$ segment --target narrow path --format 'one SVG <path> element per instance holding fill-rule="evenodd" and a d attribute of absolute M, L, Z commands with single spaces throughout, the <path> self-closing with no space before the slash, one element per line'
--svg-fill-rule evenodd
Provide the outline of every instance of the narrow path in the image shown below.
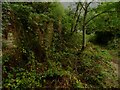
<path fill-rule="evenodd" d="M 120 58 L 116 55 L 115 57 L 113 54 L 113 58 L 111 63 L 115 68 L 116 71 L 115 71 L 118 76 L 119 77 L 120 77 L 120 73 L 119 75 L 120 69 Z"/>
<path fill-rule="evenodd" d="M 113 60 L 111 63 L 115 69 L 115 73 L 117 74 L 117 77 L 120 77 L 119 72 L 120 72 L 119 68 L 120 68 L 117 62 L 116 64 Z M 117 61 L 117 60 L 116 59 L 116 61 Z"/>
<path fill-rule="evenodd" d="M 110 53 L 113 57 L 112 62 L 111 60 L 111 65 L 115 68 L 115 72 L 117 76 L 118 80 L 116 83 L 118 83 L 118 84 L 120 88 L 119 82 L 120 82 L 119 78 L 120 80 L 120 58 L 115 54 L 113 53 L 115 52 L 110 52 Z"/>

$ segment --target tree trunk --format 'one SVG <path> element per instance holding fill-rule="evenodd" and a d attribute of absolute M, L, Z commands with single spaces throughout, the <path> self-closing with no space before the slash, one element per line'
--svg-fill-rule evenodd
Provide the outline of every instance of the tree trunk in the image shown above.
<path fill-rule="evenodd" d="M 85 8 L 84 15 L 82 28 L 83 32 L 83 39 L 82 46 L 82 50 L 84 50 L 86 46 L 86 24 L 85 26 L 87 14 L 87 10 L 88 6 L 87 8 L 87 3 L 85 3 Z"/>
<path fill-rule="evenodd" d="M 84 26 L 83 28 L 83 41 L 82 46 L 82 50 L 84 50 L 86 46 L 86 30 Z"/>
<path fill-rule="evenodd" d="M 79 13 L 78 15 L 80 8 L 80 3 L 78 3 L 76 7 L 76 9 L 73 19 L 72 27 L 71 28 L 71 32 L 72 32 L 76 31 L 74 29 L 76 25 L 77 21 L 78 16 L 79 18 Z M 81 9 L 82 9 L 82 8 L 81 7 Z"/>

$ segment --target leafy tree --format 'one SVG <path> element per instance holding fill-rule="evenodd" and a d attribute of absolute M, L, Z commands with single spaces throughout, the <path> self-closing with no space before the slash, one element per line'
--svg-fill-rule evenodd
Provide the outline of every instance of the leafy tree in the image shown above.
<path fill-rule="evenodd" d="M 79 9 L 81 11 L 78 13 L 82 12 L 81 16 L 82 18 L 82 20 L 80 24 L 82 24 L 80 26 L 82 27 L 80 28 L 83 32 L 83 38 L 82 49 L 83 51 L 86 46 L 86 28 L 87 29 L 90 29 L 88 27 L 90 22 L 95 21 L 93 20 L 98 17 L 99 18 L 101 16 L 105 15 L 106 17 L 106 13 L 114 12 L 113 8 L 114 10 L 115 8 L 115 4 L 111 3 L 107 3 L 107 4 L 104 3 L 100 5 L 96 8 L 89 7 L 91 6 L 89 5 L 93 3 L 96 4 L 96 2 L 94 3 L 95 2 L 91 2 L 87 3 L 89 2 L 85 2 L 83 3 L 78 3 L 76 9 L 77 7 L 76 12 L 78 11 L 78 6 L 79 7 L 83 7 Z M 97 25 L 101 26 L 105 26 L 106 25 L 100 22 L 102 21 L 96 21 L 100 24 Z M 77 16 L 75 12 L 76 19 L 78 17 L 79 19 L 79 15 Z M 118 20 L 116 17 L 117 20 L 115 21 L 119 21 Z M 95 25 L 94 22 L 93 23 L 93 25 Z M 93 15 L 94 16 L 91 15 L 92 13 Z M 103 25 L 98 25 L 101 24 Z M 92 25 L 91 27 L 93 28 Z M 78 5 L 80 4 L 80 6 Z M 100 20 L 102 20 L 101 18 Z M 88 30 L 87 31 L 90 32 Z"/>

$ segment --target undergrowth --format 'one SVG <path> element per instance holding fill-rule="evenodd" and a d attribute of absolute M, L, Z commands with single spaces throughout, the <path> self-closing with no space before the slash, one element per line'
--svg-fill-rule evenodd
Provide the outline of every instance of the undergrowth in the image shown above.
<path fill-rule="evenodd" d="M 70 87 L 79 88 L 89 88 L 102 87 L 106 88 L 111 87 L 116 87 L 118 86 L 114 83 L 117 79 L 114 73 L 114 69 L 110 64 L 112 57 L 108 52 L 107 50 L 102 49 L 98 46 L 96 46 L 92 44 L 88 44 L 86 48 L 80 55 L 76 55 L 72 53 L 64 52 L 60 52 L 49 54 L 54 56 L 47 56 L 50 58 L 46 61 L 48 62 L 40 63 L 38 63 L 33 57 L 33 59 L 35 62 L 35 67 L 31 69 L 30 69 L 33 64 L 33 63 L 24 65 L 24 68 L 21 68 L 17 66 L 15 67 L 12 66 L 14 65 L 9 65 L 9 67 L 5 66 L 7 62 L 11 59 L 12 56 L 9 54 L 5 54 L 3 57 L 4 61 L 3 59 L 5 65 L 3 67 L 3 77 L 4 77 L 3 81 L 4 85 L 3 87 L 8 88 L 36 88 L 42 88 L 40 87 L 48 88 L 52 87 L 57 88 L 72 88 Z"/>

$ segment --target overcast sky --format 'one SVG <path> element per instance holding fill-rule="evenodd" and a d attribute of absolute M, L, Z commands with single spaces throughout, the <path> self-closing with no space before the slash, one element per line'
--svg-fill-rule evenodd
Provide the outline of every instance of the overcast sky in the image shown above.
<path fill-rule="evenodd" d="M 72 6 L 73 8 L 77 7 L 72 5 L 76 3 L 74 2 L 61 2 L 66 9 L 68 6 Z M 96 2 L 92 3 L 91 2 L 90 7 L 97 7 L 98 5 L 98 3 L 94 3 Z"/>
<path fill-rule="evenodd" d="M 65 8 L 66 8 L 71 5 L 75 3 L 76 2 L 61 2 Z"/>

